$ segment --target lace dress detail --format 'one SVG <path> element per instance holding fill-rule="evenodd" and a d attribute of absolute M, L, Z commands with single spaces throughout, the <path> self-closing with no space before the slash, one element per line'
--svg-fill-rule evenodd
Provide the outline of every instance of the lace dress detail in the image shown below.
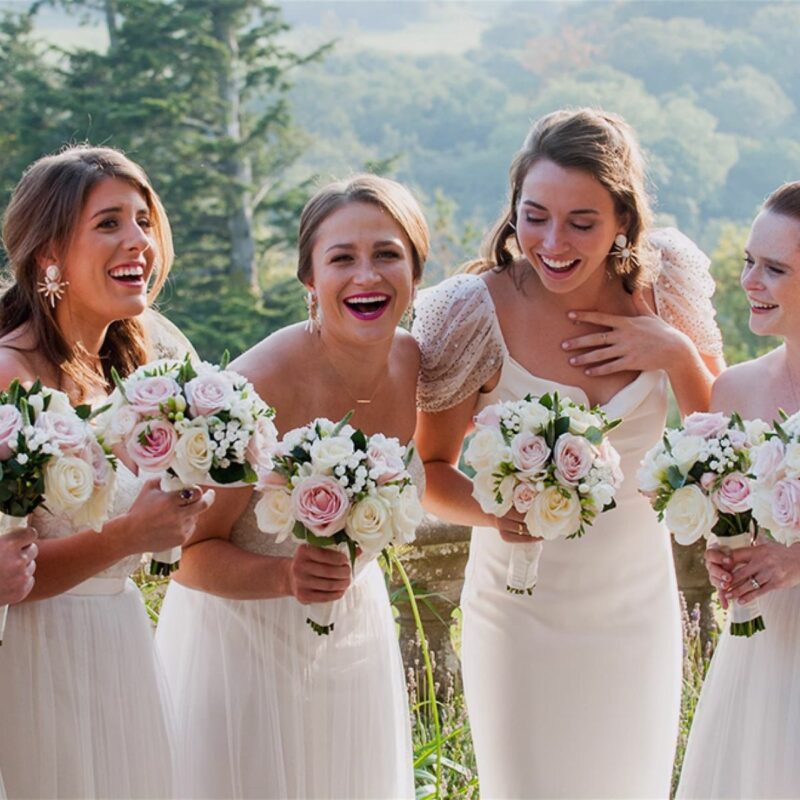
<path fill-rule="evenodd" d="M 143 316 L 143 322 L 148 339 L 149 349 L 152 359 L 175 359 L 182 360 L 188 352 L 192 360 L 197 361 L 199 357 L 194 347 L 185 335 L 171 322 L 164 316 L 153 309 L 148 309 Z"/>
<path fill-rule="evenodd" d="M 126 513 L 133 504 L 142 486 L 143 478 L 137 477 L 119 461 L 116 476 L 116 484 L 109 518 L 114 518 Z M 32 516 L 32 524 L 41 539 L 52 539 L 68 537 L 76 532 L 71 522 L 64 517 L 38 508 Z M 124 578 L 130 576 L 137 568 L 141 561 L 141 554 L 135 554 L 125 558 L 93 576 L 99 578 Z M 103 535 L 102 531 L 97 534 L 98 537 Z"/>
<path fill-rule="evenodd" d="M 506 349 L 486 283 L 478 275 L 460 274 L 420 293 L 416 306 L 416 317 L 412 332 L 420 345 L 422 361 L 417 393 L 418 407 L 425 411 L 432 412 L 443 411 L 454 406 L 481 387 L 500 367 L 506 354 Z"/>
<path fill-rule="evenodd" d="M 660 252 L 660 268 L 653 287 L 659 316 L 674 327 L 689 336 L 701 354 L 717 357 L 723 356 L 722 337 L 715 319 L 716 312 L 711 300 L 715 290 L 714 281 L 709 271 L 710 260 L 692 241 L 673 227 L 653 231 L 649 237 L 650 244 Z"/>

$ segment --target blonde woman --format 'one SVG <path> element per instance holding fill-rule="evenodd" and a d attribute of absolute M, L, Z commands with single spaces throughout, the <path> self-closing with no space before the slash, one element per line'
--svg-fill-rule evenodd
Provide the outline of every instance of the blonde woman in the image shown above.
<path fill-rule="evenodd" d="M 159 491 L 157 480 L 144 483 L 119 460 L 113 516 L 100 532 L 76 530 L 64 519 L 39 510 L 31 518 L 39 535 L 36 583 L 25 601 L 9 609 L 4 645 L 0 652 L 0 767 L 9 797 L 173 797 L 170 724 L 153 646 L 149 621 L 139 591 L 129 579 L 144 553 L 183 544 L 209 502 L 196 491 L 187 496 Z M 141 168 L 113 149 L 78 146 L 38 160 L 24 173 L 5 212 L 3 238 L 14 280 L 0 299 L 0 385 L 7 386 L 15 377 L 27 383 L 37 380 L 66 392 L 73 402 L 101 403 L 111 388 L 110 370 L 114 366 L 123 376 L 156 355 L 176 355 L 189 344 L 165 321 L 147 309 L 169 272 L 172 256 L 170 231 L 164 210 Z"/>
<path fill-rule="evenodd" d="M 683 413 L 707 407 L 713 375 L 720 369 L 721 343 L 709 297 L 713 290 L 706 257 L 678 231 L 652 232 L 641 155 L 631 129 L 619 117 L 595 110 L 559 111 L 536 121 L 510 168 L 510 201 L 494 230 L 484 260 L 421 295 L 415 328 L 423 355 L 417 442 L 426 465 L 428 510 L 454 522 L 474 526 L 462 602 L 464 617 L 462 661 L 466 696 L 483 798 L 580 797 L 667 797 L 678 719 L 681 676 L 681 639 L 677 589 L 668 536 L 637 492 L 634 477 L 641 455 L 661 437 L 670 383 Z M 627 478 L 617 495 L 617 509 L 602 515 L 580 541 L 546 541 L 533 596 L 508 594 L 505 587 L 510 548 L 531 540 L 521 534 L 524 515 L 514 508 L 501 519 L 484 513 L 471 495 L 471 483 L 455 466 L 473 415 L 490 403 L 554 391 L 586 405 L 600 404 L 610 417 L 624 420 L 611 436 Z"/>

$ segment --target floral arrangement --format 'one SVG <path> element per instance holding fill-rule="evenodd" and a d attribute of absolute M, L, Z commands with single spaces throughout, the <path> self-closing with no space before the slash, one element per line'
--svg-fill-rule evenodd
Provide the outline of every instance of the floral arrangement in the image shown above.
<path fill-rule="evenodd" d="M 753 514 L 753 485 L 750 471 L 756 446 L 763 443 L 769 426 L 760 420 L 743 421 L 738 414 L 707 413 L 699 412 L 687 416 L 682 427 L 666 430 L 661 442 L 645 454 L 638 475 L 639 487 L 680 544 L 689 545 L 703 537 L 724 538 L 726 547 L 734 549 L 752 544 L 757 534 L 757 524 Z M 731 634 L 749 636 L 765 627 L 755 602 L 746 606 L 734 605 Z"/>
<path fill-rule="evenodd" d="M 614 495 L 622 480 L 618 455 L 605 436 L 621 421 L 610 421 L 598 407 L 590 409 L 554 393 L 494 404 L 483 409 L 475 418 L 476 431 L 465 453 L 465 461 L 476 470 L 473 482 L 473 495 L 485 512 L 502 518 L 512 508 L 526 518 L 519 531 L 546 540 L 581 537 L 598 513 L 614 508 Z M 531 594 L 536 583 L 542 546 L 541 541 L 512 546 L 506 589 L 515 594 Z"/>
<path fill-rule="evenodd" d="M 788 546 L 800 540 L 800 411 L 778 422 L 774 422 L 771 430 L 767 432 L 763 443 L 754 449 L 752 457 L 753 490 L 752 513 L 759 526 L 767 530 L 774 539 Z"/>
<path fill-rule="evenodd" d="M 203 362 L 193 366 L 188 356 L 183 360 L 160 360 L 144 365 L 123 380 L 113 372 L 116 387 L 109 400 L 109 407 L 100 418 L 99 424 L 107 442 L 122 445 L 142 474 L 162 477 L 162 490 L 176 490 L 199 484 L 230 486 L 256 483 L 258 466 L 270 467 L 272 453 L 277 443 L 277 432 L 273 422 L 274 410 L 263 401 L 246 378 L 226 368 L 227 359 L 219 366 Z M 164 554 L 155 554 L 151 567 L 152 574 L 169 574 L 177 565 L 181 550 L 176 548 Z"/>
<path fill-rule="evenodd" d="M 0 392 L 0 511 L 3 515 L 0 530 L 6 531 L 26 524 L 26 518 L 39 506 L 70 519 L 73 524 L 100 530 L 108 515 L 113 496 L 116 461 L 102 440 L 97 438 L 88 422 L 93 415 L 90 407 L 85 405 L 73 408 L 64 393 L 44 387 L 38 380 L 27 390 L 15 379 L 7 391 Z M 5 623 L 6 607 L 0 610 L 0 644 Z"/>
<path fill-rule="evenodd" d="M 272 470 L 261 474 L 258 490 L 262 493 L 255 510 L 259 528 L 283 541 L 291 534 L 300 540 L 319 547 L 339 546 L 346 549 L 354 567 L 358 548 L 363 552 L 359 558 L 373 558 L 390 545 L 410 543 L 423 516 L 420 500 L 407 468 L 413 449 L 402 446 L 397 439 L 378 434 L 369 436 L 349 425 L 350 413 L 337 423 L 319 417 L 307 425 L 287 432 L 278 447 Z M 312 605 L 307 622 L 317 634 L 328 635 L 334 628 L 335 602 Z"/>

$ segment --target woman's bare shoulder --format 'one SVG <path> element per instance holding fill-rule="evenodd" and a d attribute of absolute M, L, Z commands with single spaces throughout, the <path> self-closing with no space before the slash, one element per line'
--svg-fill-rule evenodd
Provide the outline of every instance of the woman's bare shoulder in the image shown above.
<path fill-rule="evenodd" d="M 759 393 L 773 382 L 780 362 L 780 347 L 757 358 L 728 367 L 715 380 L 712 391 L 711 409 L 728 413 L 745 409 L 752 403 L 754 388 L 759 388 Z"/>

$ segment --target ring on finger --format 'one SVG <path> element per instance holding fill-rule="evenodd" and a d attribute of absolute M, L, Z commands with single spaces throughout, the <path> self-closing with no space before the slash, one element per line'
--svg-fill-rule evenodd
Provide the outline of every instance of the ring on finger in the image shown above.
<path fill-rule="evenodd" d="M 755 590 L 761 589 L 761 585 L 754 575 L 750 580 L 751 587 Z"/>
<path fill-rule="evenodd" d="M 608 337 L 608 333 L 604 332 L 601 334 L 602 338 L 602 344 L 605 345 L 607 344 Z"/>
<path fill-rule="evenodd" d="M 193 502 L 195 498 L 196 494 L 196 488 L 185 487 L 178 492 L 178 496 L 181 502 L 181 505 L 187 505 Z"/>
<path fill-rule="evenodd" d="M 525 535 L 526 533 L 525 527 L 523 523 L 521 522 L 517 522 L 517 531 L 518 535 Z"/>

